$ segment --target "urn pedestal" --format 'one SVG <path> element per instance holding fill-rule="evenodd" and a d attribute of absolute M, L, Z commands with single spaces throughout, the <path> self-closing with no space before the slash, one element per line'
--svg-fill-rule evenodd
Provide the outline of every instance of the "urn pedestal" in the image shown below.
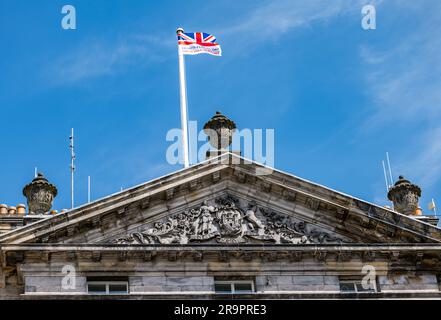
<path fill-rule="evenodd" d="M 44 214 L 49 212 L 52 206 L 52 203 L 57 194 L 57 188 L 52 184 L 40 173 L 38 173 L 37 177 L 32 180 L 32 182 L 26 185 L 23 190 L 23 195 L 27 198 L 27 202 L 29 210 L 29 214 Z"/>
<path fill-rule="evenodd" d="M 217 111 L 215 115 L 204 125 L 204 131 L 208 138 L 210 145 L 216 150 L 225 150 L 231 145 L 232 141 L 232 137 L 236 129 L 236 124 L 231 120 Z"/>
<path fill-rule="evenodd" d="M 419 207 L 419 199 L 421 196 L 421 189 L 417 185 L 413 184 L 408 180 L 406 180 L 403 176 L 399 176 L 399 180 L 395 184 L 388 192 L 388 199 L 392 201 L 394 205 L 394 208 L 397 212 L 408 215 L 415 215 L 422 214 L 418 212 Z"/>

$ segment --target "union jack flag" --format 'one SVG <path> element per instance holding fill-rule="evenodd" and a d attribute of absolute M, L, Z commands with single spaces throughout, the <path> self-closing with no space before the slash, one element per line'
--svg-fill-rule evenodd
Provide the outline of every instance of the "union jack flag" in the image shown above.
<path fill-rule="evenodd" d="M 206 53 L 217 56 L 221 56 L 221 49 L 220 44 L 216 43 L 216 39 L 213 35 L 206 33 L 199 32 L 193 33 L 184 33 L 182 32 L 178 34 L 178 44 L 183 54 L 194 55 L 204 53 Z"/>

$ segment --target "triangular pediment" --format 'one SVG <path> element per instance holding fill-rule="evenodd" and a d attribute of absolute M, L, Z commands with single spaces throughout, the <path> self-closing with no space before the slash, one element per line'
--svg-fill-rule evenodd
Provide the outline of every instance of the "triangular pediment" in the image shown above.
<path fill-rule="evenodd" d="M 180 244 L 203 243 L 236 244 L 253 244 L 258 243 L 289 244 L 334 243 L 350 242 L 351 240 L 319 227 L 309 224 L 300 218 L 289 214 L 282 214 L 260 204 L 254 200 L 248 200 L 235 195 L 232 190 L 227 190 L 207 199 L 195 207 L 186 209 L 179 213 L 170 215 L 147 224 L 139 226 L 135 232 L 131 232 L 123 237 L 112 237 L 105 241 L 118 244 Z"/>
<path fill-rule="evenodd" d="M 299 178 L 246 160 L 232 154 L 225 154 L 217 158 L 171 174 L 32 224 L 0 236 L 0 243 L 59 243 L 82 244 L 169 244 L 173 243 L 186 244 L 196 243 L 231 244 L 264 243 L 280 244 L 335 243 L 402 243 L 441 242 L 441 230 L 428 224 Z"/>

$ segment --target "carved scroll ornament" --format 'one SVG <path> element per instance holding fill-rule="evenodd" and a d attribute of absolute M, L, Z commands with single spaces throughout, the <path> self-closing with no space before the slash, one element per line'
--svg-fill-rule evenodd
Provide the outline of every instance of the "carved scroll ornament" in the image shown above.
<path fill-rule="evenodd" d="M 280 218 L 274 214 L 257 207 L 253 202 L 242 208 L 238 199 L 228 196 L 216 199 L 215 205 L 209 205 L 206 200 L 198 207 L 183 212 L 168 218 L 164 221 L 153 223 L 153 227 L 143 232 L 132 233 L 127 236 L 113 240 L 117 244 L 182 244 L 208 242 L 214 240 L 219 243 L 230 244 L 265 242 L 280 244 L 295 244 L 320 243 L 337 240 L 327 234 L 312 230 L 307 230 L 305 222 L 294 223 L 281 223 Z"/>

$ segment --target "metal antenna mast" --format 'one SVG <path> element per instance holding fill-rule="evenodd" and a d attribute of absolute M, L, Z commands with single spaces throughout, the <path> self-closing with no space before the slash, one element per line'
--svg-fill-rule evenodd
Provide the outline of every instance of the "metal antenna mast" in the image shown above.
<path fill-rule="evenodd" d="M 74 130 L 72 127 L 71 132 L 71 136 L 69 137 L 70 141 L 70 145 L 69 146 L 71 153 L 71 163 L 70 167 L 71 175 L 71 208 L 74 208 L 74 175 L 75 167 L 74 162 L 75 158 L 74 145 Z"/>
<path fill-rule="evenodd" d="M 390 164 L 389 155 L 387 151 L 386 153 L 387 161 L 388 165 L 389 173 L 390 178 L 391 186 L 393 185 L 393 181 L 391 168 Z"/>
<path fill-rule="evenodd" d="M 382 164 L 384 176 L 386 187 L 386 194 L 389 192 L 390 188 L 394 185 L 392 175 L 389 156 L 388 152 L 386 152 L 387 168 L 386 167 L 385 162 L 386 161 L 382 160 Z M 389 179 L 388 177 L 387 172 L 388 170 L 389 175 Z M 393 203 L 391 200 L 392 205 L 393 207 Z M 389 181 L 390 178 L 390 183 Z"/>

